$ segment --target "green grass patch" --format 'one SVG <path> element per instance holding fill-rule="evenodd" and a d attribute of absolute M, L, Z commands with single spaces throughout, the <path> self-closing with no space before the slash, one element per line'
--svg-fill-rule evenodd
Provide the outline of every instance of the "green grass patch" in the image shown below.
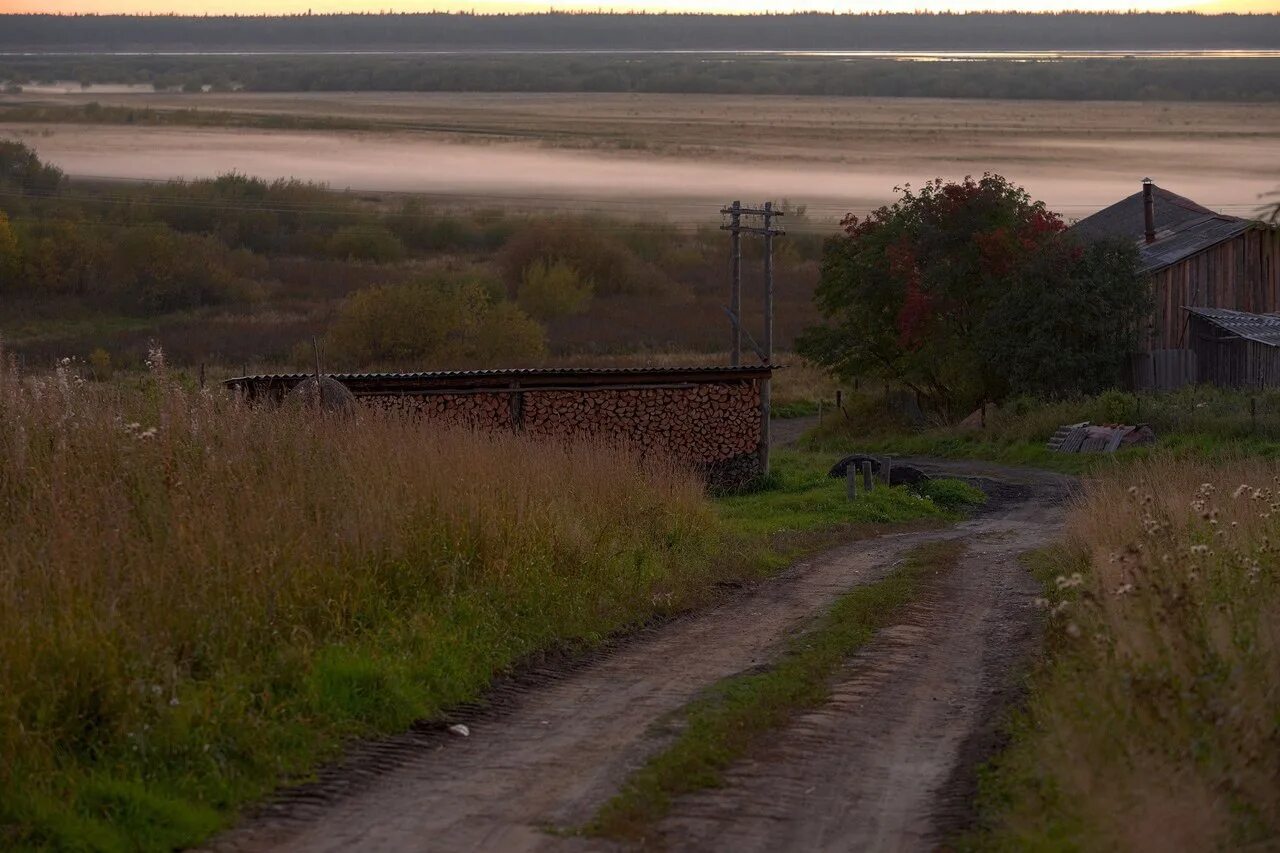
<path fill-rule="evenodd" d="M 819 412 L 818 402 L 809 400 L 799 400 L 773 404 L 770 410 L 772 418 L 779 419 L 790 419 L 815 415 Z"/>
<path fill-rule="evenodd" d="M 963 542 L 931 542 L 910 551 L 899 567 L 881 581 L 856 588 L 842 596 L 812 629 L 797 637 L 767 670 L 725 678 L 685 710 L 687 726 L 675 743 L 648 761 L 600 811 L 584 831 L 588 835 L 620 839 L 643 839 L 669 810 L 675 797 L 723 784 L 723 775 L 732 763 L 746 755 L 770 733 L 784 726 L 795 713 L 822 705 L 829 697 L 831 679 L 844 660 L 867 643 L 879 629 L 892 623 L 928 582 L 957 563 L 963 550 Z"/>
<path fill-rule="evenodd" d="M 1226 461 L 1254 458 L 1280 459 L 1280 393 L 1269 391 L 1247 392 L 1193 385 L 1173 392 L 1135 394 L 1112 390 L 1098 395 L 1055 401 L 1015 398 L 990 411 L 985 429 L 954 426 L 913 427 L 887 407 L 883 399 L 867 394 L 849 394 L 845 414 L 825 417 L 800 443 L 804 449 L 834 453 L 865 452 L 983 460 L 1076 474 L 1107 472 L 1155 458 Z M 1149 424 L 1157 435 L 1156 445 L 1123 450 L 1114 454 L 1064 454 L 1049 450 L 1045 445 L 1059 425 L 1081 422 Z"/>
<path fill-rule="evenodd" d="M 717 502 L 718 513 L 728 531 L 741 536 L 765 536 L 781 533 L 835 528 L 860 523 L 904 523 L 929 519 L 941 521 L 954 520 L 961 508 L 982 503 L 986 498 L 979 490 L 963 485 L 945 486 L 946 481 L 933 481 L 928 488 L 946 496 L 943 506 L 923 494 L 918 494 L 904 487 L 890 488 L 879 483 L 870 493 L 859 488 L 857 499 L 848 500 L 844 480 L 827 476 L 828 471 L 838 458 L 837 454 L 799 450 L 784 450 L 773 454 L 771 475 L 765 487 L 752 493 L 721 498 Z"/>

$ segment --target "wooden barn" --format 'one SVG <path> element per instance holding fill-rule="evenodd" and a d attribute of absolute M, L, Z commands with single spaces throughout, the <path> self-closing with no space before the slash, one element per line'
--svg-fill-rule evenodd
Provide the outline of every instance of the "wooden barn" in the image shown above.
<path fill-rule="evenodd" d="M 1160 188 L 1147 178 L 1139 192 L 1074 224 L 1073 231 L 1088 240 L 1116 237 L 1131 239 L 1139 244 L 1141 272 L 1150 279 L 1154 305 L 1142 353 L 1135 360 L 1134 383 L 1139 387 L 1170 388 L 1200 380 L 1189 329 L 1192 317 L 1187 308 L 1207 308 L 1261 314 L 1280 312 L 1280 240 L 1275 229 L 1260 222 L 1218 213 L 1191 200 Z"/>

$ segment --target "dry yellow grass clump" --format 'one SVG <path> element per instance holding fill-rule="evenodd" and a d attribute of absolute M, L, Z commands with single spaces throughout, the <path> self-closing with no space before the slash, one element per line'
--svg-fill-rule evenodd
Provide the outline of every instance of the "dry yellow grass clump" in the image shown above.
<path fill-rule="evenodd" d="M 300 409 L 252 409 L 221 393 L 183 389 L 160 368 L 134 387 L 83 385 L 67 371 L 35 379 L 0 368 L 0 847 L 35 845 L 162 849 L 193 842 L 225 820 L 229 809 L 330 754 L 344 736 L 400 727 L 478 693 L 497 670 L 556 644 L 588 642 L 686 600 L 711 581 L 696 558 L 709 544 L 715 521 L 696 479 L 673 467 L 600 447 L 538 445 L 518 437 L 435 431 L 370 413 L 328 419 Z"/>
<path fill-rule="evenodd" d="M 1034 678 L 1029 712 L 1011 750 L 994 775 L 1000 838 L 1008 849 L 1210 850 L 1273 844 L 1280 835 L 1280 576 L 1280 466 L 1259 460 L 1225 465 L 1150 462 L 1091 483 L 1070 517 L 1068 547 L 1041 565 L 1052 591 L 1043 604 L 1051 611 L 1051 662 Z"/>

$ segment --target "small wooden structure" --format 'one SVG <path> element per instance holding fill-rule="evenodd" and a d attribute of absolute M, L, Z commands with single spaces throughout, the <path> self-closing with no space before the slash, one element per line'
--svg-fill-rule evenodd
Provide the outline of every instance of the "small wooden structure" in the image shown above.
<path fill-rule="evenodd" d="M 515 431 L 550 440 L 593 439 L 673 456 L 702 471 L 711 486 L 730 491 L 756 480 L 763 470 L 767 423 L 762 419 L 761 392 L 776 367 L 768 365 L 728 367 L 515 369 L 405 373 L 346 373 L 326 375 L 349 389 L 358 405 L 402 414 L 427 424 L 471 429 Z M 314 380 L 312 373 L 241 376 L 225 381 L 227 386 L 253 401 L 280 401 L 301 383 Z"/>
<path fill-rule="evenodd" d="M 1264 223 L 1215 212 L 1191 200 L 1158 187 L 1147 178 L 1139 192 L 1074 224 L 1073 231 L 1087 241 L 1113 237 L 1135 240 L 1139 248 L 1141 273 L 1149 279 L 1154 307 L 1133 373 L 1135 387 L 1167 389 L 1198 380 L 1185 307 L 1221 309 L 1254 313 L 1280 312 L 1280 236 L 1275 228 Z"/>
<path fill-rule="evenodd" d="M 1198 382 L 1233 388 L 1260 388 L 1280 386 L 1280 316 L 1259 314 L 1226 309 L 1188 307 L 1188 337 L 1195 356 Z"/>

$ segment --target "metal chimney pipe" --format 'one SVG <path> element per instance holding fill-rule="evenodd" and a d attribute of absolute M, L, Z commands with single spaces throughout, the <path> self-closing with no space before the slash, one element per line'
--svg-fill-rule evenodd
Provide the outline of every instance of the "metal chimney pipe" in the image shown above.
<path fill-rule="evenodd" d="M 1154 196 L 1154 182 L 1148 177 L 1143 179 L 1142 184 L 1145 233 L 1145 241 L 1149 244 L 1154 242 L 1156 238 L 1155 225 Z"/>

